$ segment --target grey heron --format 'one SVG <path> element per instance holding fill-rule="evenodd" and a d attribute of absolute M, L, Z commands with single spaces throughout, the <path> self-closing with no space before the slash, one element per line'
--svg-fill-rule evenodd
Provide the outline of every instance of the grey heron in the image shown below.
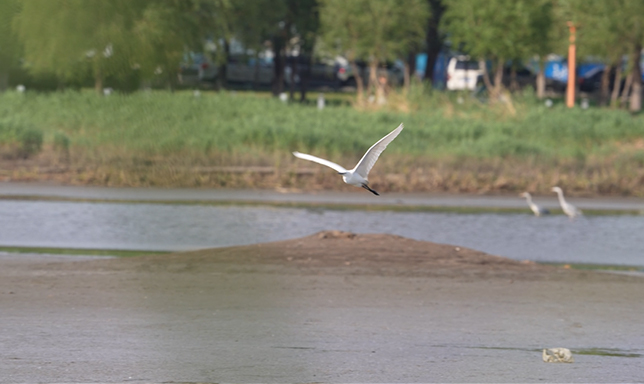
<path fill-rule="evenodd" d="M 403 129 L 402 122 L 397 128 L 382 138 L 367 150 L 361 159 L 353 169 L 348 170 L 337 164 L 327 160 L 311 155 L 293 151 L 293 155 L 302 159 L 312 161 L 331 168 L 338 172 L 342 176 L 345 183 L 355 186 L 364 188 L 376 195 L 380 194 L 368 186 L 368 174 L 381 154 L 385 149 L 389 143 L 393 141 Z"/>
<path fill-rule="evenodd" d="M 582 211 L 578 209 L 574 206 L 566 202 L 561 188 L 557 186 L 552 188 L 552 191 L 557 193 L 560 204 L 563 211 L 571 220 L 580 215 L 582 215 Z"/>
<path fill-rule="evenodd" d="M 533 203 L 530 193 L 526 192 L 525 192 L 520 195 L 520 196 L 526 198 L 527 202 L 528 205 L 533 212 L 535 216 L 540 216 L 544 214 L 550 214 L 549 210 L 539 206 L 537 204 Z"/>

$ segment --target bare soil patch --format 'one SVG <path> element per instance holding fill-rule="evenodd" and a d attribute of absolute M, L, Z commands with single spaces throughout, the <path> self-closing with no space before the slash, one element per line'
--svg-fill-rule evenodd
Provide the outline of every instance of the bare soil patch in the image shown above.
<path fill-rule="evenodd" d="M 195 251 L 85 262 L 82 268 L 121 269 L 151 272 L 200 272 L 205 273 L 221 270 L 227 266 L 237 271 L 272 271 L 282 273 L 294 269 L 301 274 L 334 275 L 368 275 L 410 277 L 486 278 L 499 277 L 521 280 L 553 280 L 587 278 L 591 275 L 596 279 L 610 279 L 617 276 L 586 271 L 571 270 L 527 261 L 518 261 L 458 246 L 416 240 L 388 234 L 358 234 L 340 231 L 323 231 L 306 237 L 283 241 L 243 246 L 207 249 Z"/>

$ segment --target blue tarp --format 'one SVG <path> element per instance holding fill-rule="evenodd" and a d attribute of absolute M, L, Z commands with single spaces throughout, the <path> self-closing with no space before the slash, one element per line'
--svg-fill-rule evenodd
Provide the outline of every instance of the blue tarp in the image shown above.
<path fill-rule="evenodd" d="M 546 62 L 544 72 L 546 78 L 562 82 L 567 82 L 568 76 L 568 70 L 567 61 L 563 60 L 554 60 Z M 596 72 L 604 69 L 605 65 L 601 63 L 580 63 L 577 67 L 577 78 L 585 78 L 594 75 Z M 642 70 L 642 78 L 644 82 L 644 62 L 640 62 L 640 66 Z"/>
<path fill-rule="evenodd" d="M 446 83 L 446 70 L 449 57 L 443 53 L 440 53 L 438 57 L 434 66 L 434 72 L 433 76 L 432 83 L 436 88 L 444 88 Z M 422 78 L 424 77 L 425 72 L 427 64 L 427 54 L 423 53 L 416 56 L 416 75 Z"/>

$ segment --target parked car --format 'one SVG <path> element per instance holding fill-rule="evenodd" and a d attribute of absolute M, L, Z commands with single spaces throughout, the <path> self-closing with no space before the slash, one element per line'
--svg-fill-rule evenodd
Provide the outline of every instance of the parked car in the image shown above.
<path fill-rule="evenodd" d="M 228 61 L 226 70 L 227 70 L 226 76 L 227 82 L 234 83 L 254 83 L 260 85 L 267 85 L 272 83 L 274 76 L 273 59 L 257 58 L 253 56 L 239 55 L 231 55 Z"/>
<path fill-rule="evenodd" d="M 313 87 L 322 87 L 326 86 L 336 88 L 340 86 L 342 81 L 339 77 L 338 70 L 338 64 L 332 59 L 312 60 L 308 57 L 304 56 L 291 56 L 286 58 L 285 75 L 285 83 L 290 84 L 292 80 L 296 84 L 300 84 L 305 76 L 307 77 L 307 85 Z"/>
<path fill-rule="evenodd" d="M 226 68 L 226 81 L 232 83 L 242 83 L 246 84 L 253 83 L 264 85 L 270 84 L 272 82 L 274 75 L 273 63 L 271 59 L 257 58 L 253 56 L 243 55 L 230 55 Z M 180 64 L 179 77 L 179 82 L 184 85 L 196 85 L 208 82 L 213 82 L 217 79 L 218 73 L 218 68 L 214 63 L 210 62 L 206 56 L 200 53 L 191 53 L 186 55 L 183 62 Z"/>
<path fill-rule="evenodd" d="M 211 82 L 215 80 L 217 76 L 217 67 L 213 63 L 212 64 L 204 54 L 191 52 L 185 56 L 183 61 L 180 65 L 179 72 L 179 83 L 185 85 L 196 85 L 202 82 Z"/>
<path fill-rule="evenodd" d="M 594 69 L 585 73 L 584 75 L 580 75 L 578 79 L 579 89 L 582 92 L 591 93 L 599 91 L 601 88 L 601 82 L 605 71 L 605 67 L 598 67 Z M 609 90 L 611 91 L 614 89 L 616 80 L 615 77 L 615 71 L 616 70 L 612 69 L 609 75 Z M 619 84 L 621 93 L 625 85 L 625 79 L 621 78 Z"/>
<path fill-rule="evenodd" d="M 391 86 L 398 86 L 404 83 L 404 73 L 402 68 L 395 63 L 386 62 L 378 67 L 378 76 L 383 75 L 387 77 L 388 85 Z M 341 86 L 356 86 L 356 78 L 353 69 L 345 58 L 345 63 L 339 62 L 340 64 L 337 69 L 338 77 L 341 82 Z M 363 61 L 358 61 L 356 64 L 361 76 L 362 76 L 363 84 L 367 85 L 369 80 L 370 70 L 369 64 Z"/>
<path fill-rule="evenodd" d="M 604 72 L 604 68 L 600 67 L 597 67 L 581 76 L 578 77 L 579 90 L 583 92 L 591 93 L 600 89 L 601 87 L 601 82 Z"/>
<path fill-rule="evenodd" d="M 516 84 L 520 90 L 529 85 L 534 86 L 536 81 L 536 74 L 532 72 L 529 68 L 521 65 L 514 70 Z M 511 88 L 512 82 L 512 68 L 513 67 L 509 66 L 504 67 L 503 81 L 503 85 L 507 88 Z"/>
<path fill-rule="evenodd" d="M 477 83 L 483 72 L 480 68 L 478 62 L 472 60 L 467 56 L 454 56 L 448 61 L 447 70 L 447 83 L 446 85 L 448 90 L 472 90 L 476 89 Z"/>

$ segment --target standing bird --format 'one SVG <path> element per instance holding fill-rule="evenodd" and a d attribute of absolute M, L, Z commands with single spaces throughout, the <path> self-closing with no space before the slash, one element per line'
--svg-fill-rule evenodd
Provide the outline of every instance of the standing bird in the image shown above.
<path fill-rule="evenodd" d="M 311 155 L 297 152 L 293 152 L 293 155 L 299 158 L 315 162 L 331 168 L 337 171 L 342 176 L 345 183 L 355 186 L 364 188 L 376 195 L 380 194 L 368 186 L 368 174 L 380 155 L 385 149 L 389 143 L 393 141 L 403 129 L 402 122 L 398 127 L 381 139 L 371 147 L 353 169 L 348 170 L 337 164 Z"/>
<path fill-rule="evenodd" d="M 552 191 L 557 193 L 560 204 L 563 211 L 571 220 L 577 216 L 582 215 L 582 211 L 578 209 L 574 206 L 566 202 L 564 198 L 562 189 L 558 186 L 552 187 Z"/>
<path fill-rule="evenodd" d="M 541 207 L 534 203 L 533 202 L 530 193 L 526 192 L 525 192 L 520 195 L 521 197 L 525 197 L 530 208 L 536 216 L 540 216 L 544 214 L 550 214 L 550 210 Z"/>

